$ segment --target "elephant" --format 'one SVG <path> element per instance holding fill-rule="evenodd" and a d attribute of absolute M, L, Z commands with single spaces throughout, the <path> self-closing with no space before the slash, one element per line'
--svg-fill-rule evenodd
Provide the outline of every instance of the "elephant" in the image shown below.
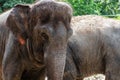
<path fill-rule="evenodd" d="M 85 15 L 81 16 L 73 17 L 71 22 L 71 26 L 73 30 L 73 35 L 69 38 L 67 48 L 66 63 L 65 67 L 64 78 L 63 80 L 83 80 L 85 76 L 86 77 L 96 74 L 101 74 L 105 75 L 105 80 L 120 80 L 120 20 L 110 19 L 105 17 L 94 15 Z"/>
<path fill-rule="evenodd" d="M 11 9 L 7 11 L 0 15 L 0 80 L 44 80 L 44 77 L 46 73 L 48 77 L 48 80 L 63 80 L 64 71 L 67 47 L 68 40 L 72 34 L 73 32 L 71 27 L 70 26 L 71 19 L 72 13 L 72 9 L 70 5 L 66 3 L 62 2 L 59 2 L 51 0 L 42 0 L 38 2 L 30 5 L 24 4 L 19 4 L 15 6 Z"/>

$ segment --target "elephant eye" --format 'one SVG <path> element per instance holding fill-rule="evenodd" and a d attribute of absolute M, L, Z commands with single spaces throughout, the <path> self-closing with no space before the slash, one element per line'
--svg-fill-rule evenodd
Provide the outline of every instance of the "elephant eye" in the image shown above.
<path fill-rule="evenodd" d="M 44 40 L 48 40 L 49 39 L 47 34 L 45 33 L 41 33 L 41 35 Z"/>

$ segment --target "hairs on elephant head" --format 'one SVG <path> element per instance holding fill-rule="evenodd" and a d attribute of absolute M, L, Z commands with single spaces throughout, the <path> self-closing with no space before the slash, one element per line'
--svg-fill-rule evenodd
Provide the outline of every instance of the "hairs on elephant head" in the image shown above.
<path fill-rule="evenodd" d="M 31 5 L 31 7 L 28 5 L 23 5 L 19 4 L 14 7 L 11 12 L 7 20 L 7 22 L 6 22 L 9 28 L 13 33 L 16 36 L 21 39 L 20 41 L 24 40 L 28 38 L 28 36 L 32 36 L 33 29 L 34 29 L 36 25 L 40 25 L 38 26 L 48 23 L 52 22 L 51 23 L 55 25 L 57 26 L 55 26 L 54 27 L 58 26 L 57 25 L 57 23 L 61 20 L 67 29 L 68 30 L 70 30 L 70 33 L 68 36 L 72 34 L 72 31 L 70 29 L 70 25 L 69 24 L 71 20 L 72 12 L 72 11 L 71 7 L 67 4 L 62 2 L 58 2 L 51 0 L 41 0 L 35 4 Z M 53 22 L 55 23 L 52 23 Z"/>

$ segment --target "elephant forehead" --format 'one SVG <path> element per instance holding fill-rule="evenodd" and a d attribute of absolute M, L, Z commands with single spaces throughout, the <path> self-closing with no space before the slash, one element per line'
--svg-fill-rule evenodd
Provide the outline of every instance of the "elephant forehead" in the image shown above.
<path fill-rule="evenodd" d="M 33 7 L 33 11 L 32 12 L 38 17 L 42 17 L 43 19 L 43 16 L 49 16 L 53 17 L 64 18 L 64 19 L 68 17 L 69 15 L 69 18 L 72 14 L 72 10 L 70 6 L 68 4 L 60 2 L 48 1 L 42 1 L 38 3 L 35 3 L 37 4 Z"/>

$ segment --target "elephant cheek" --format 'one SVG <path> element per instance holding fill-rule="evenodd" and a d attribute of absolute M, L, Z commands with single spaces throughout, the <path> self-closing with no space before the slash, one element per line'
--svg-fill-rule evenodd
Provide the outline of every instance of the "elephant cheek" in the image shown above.
<path fill-rule="evenodd" d="M 57 48 L 51 47 L 50 46 L 46 53 L 45 62 L 46 62 L 47 72 L 48 80 L 63 80 L 64 69 L 65 65 L 66 55 L 66 46 L 63 46 L 59 47 L 55 47 Z"/>

